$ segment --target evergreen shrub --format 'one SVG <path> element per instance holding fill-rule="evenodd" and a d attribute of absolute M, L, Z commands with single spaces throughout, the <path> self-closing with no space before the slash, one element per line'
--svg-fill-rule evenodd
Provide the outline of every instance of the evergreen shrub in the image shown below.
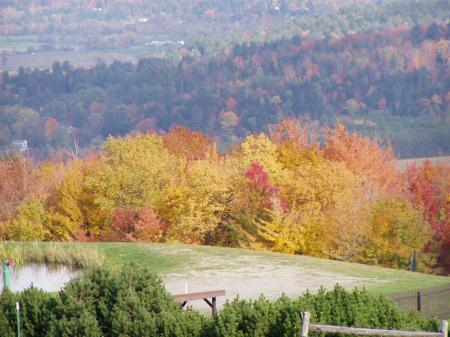
<path fill-rule="evenodd" d="M 129 264 L 118 271 L 114 271 L 101 267 L 88 270 L 82 275 L 68 283 L 66 287 L 57 293 L 49 293 L 32 287 L 16 294 L 6 290 L 0 295 L 0 337 L 16 337 L 16 300 L 21 304 L 22 336 L 33 337 L 127 337 L 152 336 L 171 337 L 285 337 L 297 336 L 301 325 L 299 312 L 310 311 L 312 322 L 335 325 L 374 328 L 439 331 L 439 321 L 432 319 L 427 319 L 416 314 L 406 314 L 397 309 L 394 304 L 382 296 L 376 296 L 363 289 L 356 289 L 350 292 L 338 285 L 331 291 L 321 290 L 315 294 L 307 293 L 295 299 L 282 296 L 273 302 L 263 297 L 254 300 L 245 300 L 237 298 L 226 303 L 223 308 L 216 317 L 203 315 L 196 311 L 183 312 L 165 289 L 162 280 L 148 269 Z M 339 337 L 335 334 L 325 334 L 329 337 Z M 313 337 L 319 335 L 311 333 Z"/>

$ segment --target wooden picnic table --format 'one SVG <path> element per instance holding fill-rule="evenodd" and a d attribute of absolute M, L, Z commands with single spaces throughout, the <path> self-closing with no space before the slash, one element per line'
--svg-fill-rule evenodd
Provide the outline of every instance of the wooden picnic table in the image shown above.
<path fill-rule="evenodd" d="M 221 296 L 225 296 L 225 290 L 219 290 L 215 291 L 199 292 L 194 293 L 190 293 L 180 294 L 174 295 L 175 300 L 180 303 L 182 308 L 186 305 L 188 301 L 203 299 L 210 307 L 212 310 L 212 314 L 214 317 L 217 313 L 217 309 L 216 298 Z M 209 300 L 211 297 L 211 301 Z"/>

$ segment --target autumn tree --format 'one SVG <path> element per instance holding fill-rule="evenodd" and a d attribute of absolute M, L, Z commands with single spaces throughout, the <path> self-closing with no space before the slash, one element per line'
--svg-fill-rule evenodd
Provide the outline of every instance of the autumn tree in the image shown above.
<path fill-rule="evenodd" d="M 167 225 L 159 219 L 158 215 L 155 212 L 150 206 L 144 205 L 142 209 L 130 209 L 116 208 L 112 218 L 112 222 L 110 230 L 102 235 L 100 239 L 107 241 L 133 241 L 154 242 L 158 242 L 163 239 Z"/>
<path fill-rule="evenodd" d="M 195 160 L 206 159 L 216 156 L 215 146 L 211 139 L 208 138 L 199 132 L 193 131 L 183 126 L 175 126 L 167 134 L 163 136 L 163 141 L 164 147 L 168 149 L 169 152 L 176 156 L 181 157 L 189 161 Z"/>
<path fill-rule="evenodd" d="M 54 239 L 63 241 L 75 238 L 76 232 L 80 229 L 84 222 L 84 217 L 81 208 L 81 200 L 84 176 L 82 171 L 83 163 L 79 160 L 74 160 L 67 164 L 62 181 L 48 200 L 50 230 Z"/>
<path fill-rule="evenodd" d="M 234 198 L 235 191 L 233 182 L 236 176 L 236 170 L 224 160 L 215 161 L 211 160 L 199 160 L 182 168 L 178 175 L 173 178 L 166 191 L 161 209 L 161 216 L 171 224 L 168 233 L 168 238 L 174 240 L 195 243 L 204 243 L 213 240 L 214 233 L 221 225 L 225 226 Z"/>
<path fill-rule="evenodd" d="M 14 212 L 14 209 L 27 194 L 29 182 L 28 178 L 32 169 L 32 164 L 30 160 L 24 157 L 16 155 L 0 158 L 0 221 L 10 218 Z"/>
<path fill-rule="evenodd" d="M 50 228 L 48 218 L 48 214 L 45 209 L 44 204 L 45 199 L 41 198 L 31 197 L 23 200 L 18 206 L 15 214 L 13 218 L 6 222 L 5 227 L 5 235 L 7 239 L 17 241 L 42 241 L 55 239 L 57 238 L 53 238 L 49 230 Z"/>
<path fill-rule="evenodd" d="M 255 247 L 260 244 L 258 240 L 265 238 L 259 234 L 263 233 L 262 229 L 271 217 L 270 211 L 274 205 L 280 206 L 282 201 L 278 198 L 278 187 L 269 182 L 269 175 L 264 166 L 257 162 L 253 162 L 245 172 L 243 181 L 239 193 L 239 206 L 236 211 L 235 218 L 240 227 L 240 232 L 247 243 Z"/>
<path fill-rule="evenodd" d="M 115 139 L 110 137 L 102 149 L 101 154 L 86 167 L 86 177 L 83 184 L 81 207 L 85 218 L 85 224 L 86 230 L 97 236 L 102 232 L 109 229 L 115 208 L 132 209 L 140 209 L 146 204 L 157 210 L 162 207 L 161 203 L 170 179 L 174 176 L 177 165 L 177 159 L 164 148 L 161 137 L 154 134 L 149 134 Z"/>
<path fill-rule="evenodd" d="M 406 180 L 406 194 L 416 209 L 420 211 L 424 220 L 428 222 L 431 226 L 433 236 L 433 240 L 429 243 L 428 250 L 434 253 L 438 258 L 438 265 L 444 269 L 446 273 L 450 273 L 450 256 L 448 253 L 450 250 L 450 167 L 440 163 L 433 164 L 427 160 L 420 167 L 415 163 L 405 169 L 404 175 Z"/>
<path fill-rule="evenodd" d="M 327 159 L 334 161 L 341 162 L 352 172 L 360 178 L 367 192 L 368 196 L 379 191 L 383 193 L 399 193 L 401 186 L 401 182 L 398 170 L 397 171 L 395 156 L 391 147 L 383 148 L 375 141 L 359 135 L 355 133 L 349 133 L 342 124 L 338 124 L 335 129 L 329 132 L 324 149 L 324 154 Z"/>
<path fill-rule="evenodd" d="M 415 210 L 404 200 L 387 199 L 378 201 L 372 208 L 370 215 L 371 230 L 370 234 L 366 239 L 366 244 L 360 258 L 362 262 L 379 265 L 397 268 L 408 268 L 410 258 L 413 251 L 421 251 L 430 238 L 430 229 L 428 223 L 421 218 L 420 213 Z"/>
<path fill-rule="evenodd" d="M 310 123 L 306 123 L 297 118 L 288 118 L 281 121 L 273 125 L 269 125 L 269 135 L 271 140 L 275 143 L 281 145 L 289 143 L 294 144 L 300 148 L 309 148 L 313 146 L 319 147 L 318 138 L 318 133 L 317 126 Z"/>

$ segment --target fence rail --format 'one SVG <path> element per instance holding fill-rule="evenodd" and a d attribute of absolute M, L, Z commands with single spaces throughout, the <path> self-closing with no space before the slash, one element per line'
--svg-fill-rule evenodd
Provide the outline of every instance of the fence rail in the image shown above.
<path fill-rule="evenodd" d="M 302 320 L 302 326 L 300 332 L 299 337 L 308 337 L 309 331 L 327 333 L 338 333 L 362 336 L 377 336 L 400 337 L 448 337 L 448 321 L 442 319 L 441 326 L 441 332 L 412 331 L 394 330 L 359 328 L 314 324 L 310 324 L 310 312 L 302 312 L 301 316 Z"/>
<path fill-rule="evenodd" d="M 434 287 L 417 289 L 395 293 L 385 294 L 390 299 L 401 309 L 408 312 L 412 311 L 416 311 L 420 312 L 426 316 L 433 317 L 447 318 L 450 317 L 450 284 Z"/>

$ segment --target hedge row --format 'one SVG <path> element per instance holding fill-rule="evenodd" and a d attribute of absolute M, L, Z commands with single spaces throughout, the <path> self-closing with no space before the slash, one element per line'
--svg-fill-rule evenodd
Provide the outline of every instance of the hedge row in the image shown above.
<path fill-rule="evenodd" d="M 376 297 L 364 290 L 354 290 L 350 293 L 338 285 L 331 291 L 320 290 L 316 295 L 308 293 L 294 300 L 284 296 L 272 302 L 262 297 L 256 300 L 244 300 L 237 298 L 227 303 L 215 318 L 205 316 L 195 311 L 183 312 L 165 289 L 162 280 L 149 270 L 135 266 L 125 266 L 120 272 L 114 272 L 104 268 L 96 268 L 88 271 L 79 278 L 73 280 L 57 294 L 45 292 L 32 287 L 16 294 L 5 290 L 0 296 L 0 337 L 16 337 L 16 301 L 21 302 L 22 336 L 32 337 L 77 336 L 102 337 L 124 336 L 136 337 L 140 336 L 233 337 L 253 336 L 288 337 L 297 335 L 301 325 L 299 315 L 300 311 L 310 311 L 312 321 L 337 325 L 397 329 L 414 329 L 438 331 L 439 321 L 426 319 L 415 314 L 407 315 L 401 312 L 389 301 L 383 297 Z M 327 334 L 331 337 L 337 335 Z"/>

